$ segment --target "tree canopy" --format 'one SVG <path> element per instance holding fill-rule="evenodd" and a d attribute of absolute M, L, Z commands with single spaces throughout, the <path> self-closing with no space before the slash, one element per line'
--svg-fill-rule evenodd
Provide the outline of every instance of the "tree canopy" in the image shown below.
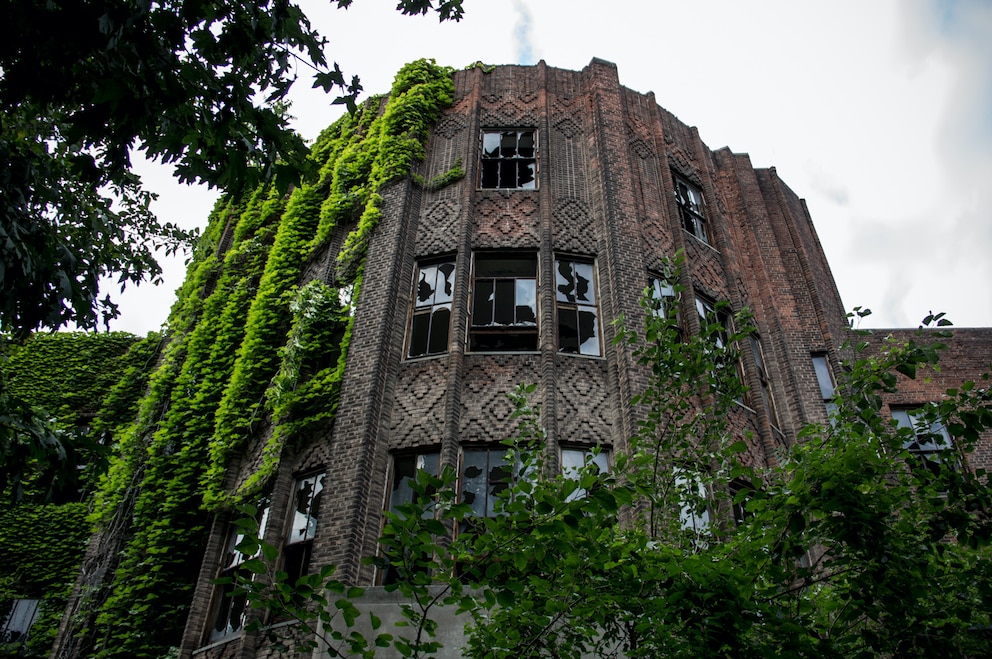
<path fill-rule="evenodd" d="M 875 352 L 857 334 L 842 350 L 848 357 L 828 423 L 810 424 L 773 465 L 756 464 L 747 458 L 746 443 L 728 436 L 727 415 L 743 391 L 734 370 L 734 343 L 747 340 L 748 330 L 727 338 L 721 323 L 711 322 L 699 336 L 683 337 L 657 301 L 644 301 L 651 308 L 644 331 L 621 333 L 653 377 L 637 399 L 640 424 L 628 447 L 615 447 L 610 470 L 601 470 L 592 459 L 582 469 L 561 471 L 549 463 L 538 410 L 527 401 L 533 387 L 521 387 L 515 396 L 520 435 L 505 443 L 513 482 L 497 496 L 496 515 L 479 520 L 459 498 L 455 472 L 417 473 L 415 500 L 386 515 L 380 554 L 369 560 L 399 577 L 385 588 L 403 593 L 402 617 L 396 628 L 362 609 L 362 591 L 335 580 L 330 566 L 295 583 L 266 567 L 278 550 L 258 544 L 256 522 L 244 521 L 247 570 L 268 573 L 268 578 L 240 578 L 249 600 L 263 611 L 315 623 L 308 638 L 330 656 L 375 656 L 379 646 L 390 656 L 430 657 L 440 650 L 436 608 L 449 605 L 466 614 L 464 657 L 744 657 L 987 656 L 992 650 L 991 491 L 986 473 L 966 471 L 960 461 L 992 427 L 992 399 L 985 380 L 948 390 L 940 402 L 918 409 L 915 428 L 900 424 L 885 411 L 885 396 L 897 391 L 901 377 L 922 377 L 937 364 L 945 333 L 935 327 L 908 341 L 891 341 Z M 955 451 L 925 460 L 908 448 L 918 441 L 936 441 L 945 427 L 954 438 Z M 267 618 L 260 614 L 251 628 L 262 630 Z"/>
<path fill-rule="evenodd" d="M 114 276 L 122 286 L 160 276 L 156 250 L 176 251 L 196 235 L 160 221 L 148 210 L 151 197 L 132 170 L 131 155 L 137 149 L 151 159 L 172 165 L 179 181 L 203 183 L 234 193 L 253 188 L 258 182 L 274 180 L 283 187 L 316 174 L 308 164 L 309 147 L 288 125 L 285 100 L 301 69 L 312 71 L 313 86 L 341 93 L 334 102 L 353 108 L 361 86 L 357 76 L 349 78 L 326 58 L 326 42 L 298 5 L 288 0 L 167 0 L 151 3 L 129 0 L 25 0 L 0 6 L 0 21 L 9 28 L 0 46 L 0 311 L 0 330 L 21 333 L 68 324 L 91 327 L 118 313 L 108 296 L 98 301 L 100 277 Z M 410 15 L 436 12 L 441 20 L 460 20 L 463 0 L 399 0 L 397 10 Z M 353 0 L 329 0 L 344 9 Z"/>

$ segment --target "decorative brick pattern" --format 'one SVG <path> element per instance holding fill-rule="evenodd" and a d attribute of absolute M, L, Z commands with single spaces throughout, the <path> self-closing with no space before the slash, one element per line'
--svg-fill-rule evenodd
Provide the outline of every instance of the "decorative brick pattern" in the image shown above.
<path fill-rule="evenodd" d="M 507 395 L 519 384 L 536 382 L 539 378 L 538 355 L 507 354 L 503 355 L 474 355 L 466 356 L 461 398 L 461 408 L 459 438 L 463 443 L 496 442 L 512 437 L 516 432 L 518 420 L 510 418 L 514 408 Z"/>
<path fill-rule="evenodd" d="M 591 256 L 596 255 L 601 239 L 601 233 L 600 223 L 596 222 L 585 203 L 574 199 L 558 199 L 553 212 L 553 232 L 554 249 L 558 251 Z"/>
<path fill-rule="evenodd" d="M 558 442 L 589 444 L 609 442 L 613 435 L 614 426 L 607 382 L 605 361 L 558 355 L 556 369 L 556 406 Z"/>
<path fill-rule="evenodd" d="M 420 446 L 430 446 L 439 444 L 443 433 L 447 359 L 443 358 L 433 358 L 407 363 L 401 368 L 397 383 L 396 394 L 392 411 L 392 420 L 389 428 L 390 450 L 414 448 Z"/>
<path fill-rule="evenodd" d="M 451 252 L 457 250 L 457 231 L 458 225 L 461 220 L 461 204 L 453 200 L 442 200 L 433 203 L 425 209 L 420 220 L 416 242 L 417 248 L 417 256 L 426 256 Z"/>
<path fill-rule="evenodd" d="M 475 230 L 473 245 L 481 249 L 504 248 L 534 248 L 539 244 L 538 209 L 538 196 L 533 192 L 498 190 L 488 190 L 482 192 L 474 210 Z"/>

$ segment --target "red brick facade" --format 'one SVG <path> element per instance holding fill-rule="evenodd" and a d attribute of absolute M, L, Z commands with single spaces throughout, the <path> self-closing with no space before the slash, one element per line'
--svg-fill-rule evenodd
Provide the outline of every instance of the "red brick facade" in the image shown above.
<path fill-rule="evenodd" d="M 750 307 L 762 346 L 769 387 L 779 415 L 776 425 L 763 405 L 740 406 L 731 422 L 738 433 L 753 432 L 750 460 L 759 465 L 774 460 L 775 449 L 793 441 L 804 423 L 825 420 L 825 409 L 810 356 L 825 355 L 835 365 L 849 329 L 842 304 L 804 202 L 779 179 L 774 169 L 753 169 L 746 154 L 709 150 L 695 131 L 658 105 L 653 97 L 621 87 L 615 65 L 595 59 L 582 72 L 545 66 L 500 66 L 488 73 L 480 67 L 455 73 L 456 101 L 437 124 L 418 174 L 428 181 L 463 161 L 467 177 L 434 192 L 406 179 L 384 192 L 383 219 L 370 246 L 336 423 L 282 462 L 272 498 L 266 541 L 282 547 L 296 478 L 319 471 L 327 473 L 311 565 L 335 564 L 340 578 L 362 585 L 374 585 L 378 575 L 360 559 L 375 553 L 393 454 L 416 449 L 439 451 L 441 464 L 457 467 L 464 448 L 495 443 L 514 434 L 507 393 L 521 382 L 535 382 L 552 461 L 560 448 L 600 444 L 615 450 L 624 447 L 636 424 L 629 402 L 643 381 L 627 348 L 613 346 L 617 316 L 638 324 L 644 312 L 637 302 L 661 259 L 684 250 L 682 316 L 689 331 L 699 331 L 694 297 L 729 301 L 734 311 Z M 471 352 L 470 347 L 473 255 L 487 250 L 510 250 L 536 260 L 537 351 Z M 600 357 L 560 353 L 556 319 L 555 258 L 564 255 L 594 263 Z M 226 520 L 217 520 L 204 560 L 182 647 L 183 657 L 269 657 L 257 636 L 234 634 L 211 645 L 210 631 L 218 602 L 217 578 L 227 532 Z M 438 257 L 451 258 L 455 267 L 447 353 L 407 359 L 416 265 Z M 481 189 L 480 152 L 485 129 L 533 130 L 537 136 L 535 189 Z M 912 383 L 913 403 L 938 398 L 943 387 L 984 370 L 992 353 L 992 331 L 961 331 L 952 344 L 950 366 L 930 383 Z M 674 191 L 677 179 L 701 192 L 706 241 L 684 229 Z M 754 358 L 744 351 L 744 378 L 753 390 L 761 386 Z M 248 452 L 232 485 L 247 476 L 258 457 Z M 970 459 L 972 466 L 992 467 L 988 447 Z"/>

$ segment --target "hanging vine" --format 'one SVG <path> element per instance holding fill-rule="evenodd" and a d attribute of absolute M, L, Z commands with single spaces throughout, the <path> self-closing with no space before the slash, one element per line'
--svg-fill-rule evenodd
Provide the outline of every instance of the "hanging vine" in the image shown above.
<path fill-rule="evenodd" d="M 401 69 L 387 98 L 372 98 L 355 114 L 346 116 L 324 131 L 314 144 L 310 155 L 320 173 L 317 179 L 284 195 L 272 188 L 259 188 L 243 200 L 221 200 L 212 214 L 203 241 L 169 320 L 171 339 L 133 424 L 118 443 L 119 455 L 103 483 L 94 519 L 105 524 L 131 510 L 112 584 L 103 591 L 90 594 L 98 614 L 93 622 L 81 624 L 98 657 L 158 657 L 180 636 L 205 539 L 206 508 L 212 510 L 246 500 L 262 489 L 276 470 L 284 445 L 313 429 L 333 423 L 353 322 L 342 288 L 357 299 L 368 242 L 381 217 L 381 187 L 408 175 L 423 152 L 430 129 L 454 95 L 450 69 L 422 59 Z M 334 280 L 300 285 L 306 263 L 326 249 L 334 229 L 349 230 L 336 261 Z M 260 467 L 236 490 L 226 479 L 232 459 L 263 429 L 267 432 Z"/>

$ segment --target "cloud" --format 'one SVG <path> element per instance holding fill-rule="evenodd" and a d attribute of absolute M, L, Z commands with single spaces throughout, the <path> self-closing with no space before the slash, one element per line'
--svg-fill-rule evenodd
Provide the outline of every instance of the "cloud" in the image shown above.
<path fill-rule="evenodd" d="M 514 5 L 518 15 L 518 19 L 514 27 L 514 38 L 516 49 L 517 63 L 523 65 L 531 65 L 536 63 L 532 40 L 532 17 L 530 11 L 521 0 L 515 0 Z"/>

